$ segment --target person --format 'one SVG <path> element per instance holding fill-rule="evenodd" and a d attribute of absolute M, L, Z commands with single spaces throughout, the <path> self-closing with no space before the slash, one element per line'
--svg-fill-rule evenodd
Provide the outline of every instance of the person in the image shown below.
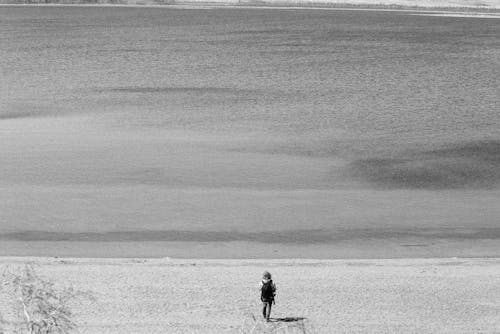
<path fill-rule="evenodd" d="M 272 305 L 275 303 L 276 287 L 271 277 L 271 275 L 268 271 L 264 271 L 261 283 L 261 300 L 263 304 L 262 314 L 266 321 L 270 322 L 270 317 Z"/>

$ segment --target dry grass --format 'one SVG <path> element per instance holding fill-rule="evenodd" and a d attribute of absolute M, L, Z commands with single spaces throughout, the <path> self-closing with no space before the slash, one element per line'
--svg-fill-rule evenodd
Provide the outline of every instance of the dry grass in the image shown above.
<path fill-rule="evenodd" d="M 4 326 L 10 324 L 10 330 L 18 334 L 22 334 L 26 333 L 33 334 L 68 334 L 75 330 L 77 326 L 74 320 L 74 315 L 71 308 L 72 302 L 82 296 L 90 297 L 90 294 L 75 290 L 71 287 L 58 288 L 54 282 L 39 275 L 31 264 L 28 264 L 23 267 L 18 266 L 13 269 L 5 269 L 1 276 L 3 282 L 2 287 L 3 297 L 11 300 L 11 310 L 14 317 L 10 322 L 0 317 L 0 323 Z"/>

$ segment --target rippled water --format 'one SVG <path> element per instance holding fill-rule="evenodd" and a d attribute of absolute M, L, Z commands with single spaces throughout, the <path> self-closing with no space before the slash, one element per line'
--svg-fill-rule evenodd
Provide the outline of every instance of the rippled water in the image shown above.
<path fill-rule="evenodd" d="M 72 232 L 126 231 L 139 229 L 212 231 L 321 230 L 355 227 L 495 227 L 500 213 L 494 204 L 500 179 L 500 20 L 493 18 L 466 18 L 415 16 L 408 12 L 308 10 L 49 7 L 0 7 L 0 180 L 3 202 L 0 206 L 0 229 L 5 232 L 38 230 Z"/>

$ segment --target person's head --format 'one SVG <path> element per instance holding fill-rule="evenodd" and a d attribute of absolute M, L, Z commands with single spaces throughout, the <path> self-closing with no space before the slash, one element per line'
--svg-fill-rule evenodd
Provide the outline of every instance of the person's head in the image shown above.
<path fill-rule="evenodd" d="M 266 270 L 263 274 L 263 279 L 270 280 L 271 278 L 271 273 L 267 271 Z"/>

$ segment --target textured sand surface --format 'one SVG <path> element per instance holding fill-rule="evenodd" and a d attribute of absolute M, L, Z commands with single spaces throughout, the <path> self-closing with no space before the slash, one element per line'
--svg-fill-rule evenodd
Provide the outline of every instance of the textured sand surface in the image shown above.
<path fill-rule="evenodd" d="M 39 273 L 62 285 L 72 285 L 76 288 L 93 292 L 96 302 L 85 301 L 74 307 L 81 333 L 246 333 L 307 333 L 500 333 L 500 259 L 451 259 L 335 260 L 330 261 L 308 260 L 184 260 L 82 259 L 0 258 L 0 271 L 8 267 L 13 271 L 27 261 L 35 261 Z M 298 321 L 263 323 L 259 317 L 258 285 L 261 273 L 265 268 L 272 272 L 278 288 L 277 302 L 272 315 L 278 318 L 306 318 Z M 8 297 L 2 296 L 0 306 L 5 319 L 10 318 Z"/>

